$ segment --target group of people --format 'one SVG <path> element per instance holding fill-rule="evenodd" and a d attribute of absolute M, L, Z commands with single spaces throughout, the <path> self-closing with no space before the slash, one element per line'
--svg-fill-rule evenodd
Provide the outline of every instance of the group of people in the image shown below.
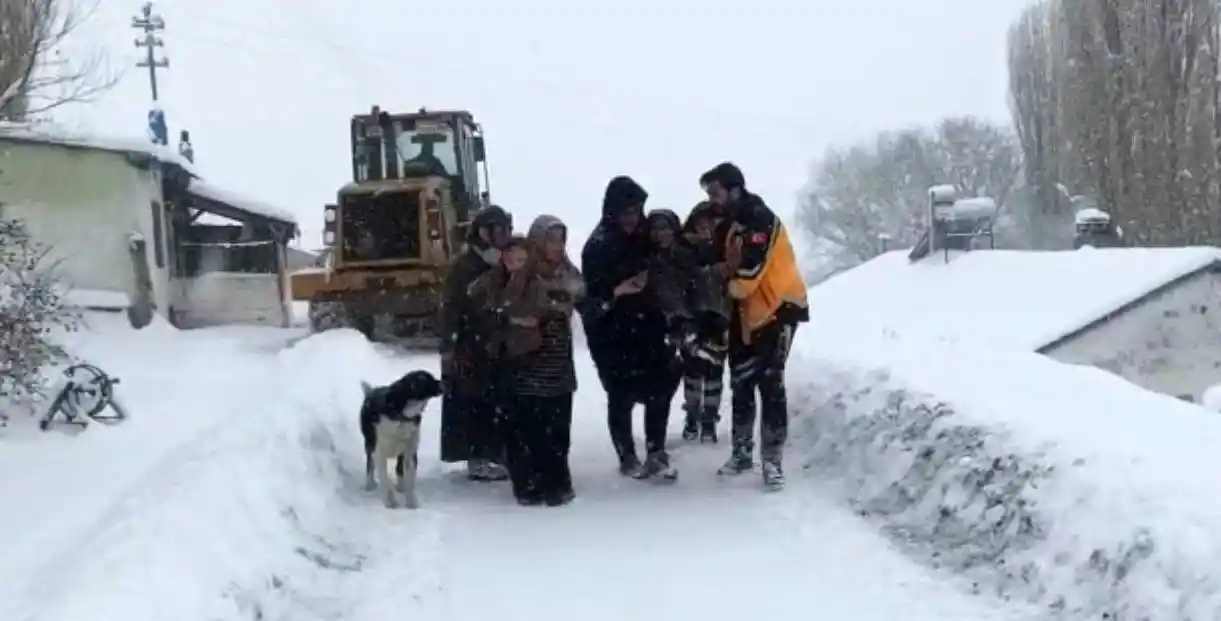
<path fill-rule="evenodd" d="M 567 226 L 556 216 L 537 217 L 524 236 L 514 235 L 511 215 L 499 206 L 484 207 L 473 218 L 465 250 L 452 262 L 443 287 L 440 318 L 442 377 L 447 387 L 442 414 L 442 459 L 447 462 L 466 461 L 470 479 L 489 481 L 509 479 L 519 504 L 561 506 L 575 498 L 569 459 L 574 394 L 576 390 L 572 317 L 578 313 L 606 397 L 608 429 L 621 474 L 639 479 L 678 477 L 666 447 L 671 403 L 683 383 L 684 440 L 716 443 L 725 368 L 728 362 L 732 399 L 731 455 L 717 474 L 734 475 L 754 470 L 755 422 L 759 418 L 763 484 L 774 488 L 784 485 L 782 461 L 789 420 L 783 375 L 796 325 L 808 320 L 806 291 L 786 229 L 760 197 L 748 191 L 742 171 L 727 161 L 702 174 L 700 184 L 707 196 L 683 221 L 671 209 L 644 210 L 649 194 L 629 176 L 614 177 L 605 189 L 601 220 L 585 243 L 579 269 L 567 255 Z M 633 410 L 638 403 L 644 407 L 645 458 L 640 460 L 633 434 Z"/>

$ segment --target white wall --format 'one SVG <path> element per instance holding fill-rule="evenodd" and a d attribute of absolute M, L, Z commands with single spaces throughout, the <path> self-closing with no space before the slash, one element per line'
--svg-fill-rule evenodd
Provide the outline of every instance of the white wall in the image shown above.
<path fill-rule="evenodd" d="M 160 199 L 159 177 L 154 172 L 138 170 L 128 162 L 124 154 L 86 149 L 73 149 L 55 145 L 0 140 L 0 197 L 6 215 L 24 219 L 36 240 L 52 247 L 49 259 L 57 262 L 59 275 L 69 286 L 79 289 L 121 292 L 134 299 L 135 277 L 128 251 L 129 238 L 133 231 L 145 230 L 145 221 L 151 221 L 150 202 Z M 154 294 L 160 310 L 164 311 L 168 300 L 163 278 L 158 279 L 154 270 Z"/>
<path fill-rule="evenodd" d="M 1106 324 L 1045 353 L 1056 360 L 1101 367 L 1145 388 L 1173 396 L 1188 395 L 1198 401 L 1206 388 L 1221 381 L 1221 274 L 1205 272 L 1149 300 Z"/>

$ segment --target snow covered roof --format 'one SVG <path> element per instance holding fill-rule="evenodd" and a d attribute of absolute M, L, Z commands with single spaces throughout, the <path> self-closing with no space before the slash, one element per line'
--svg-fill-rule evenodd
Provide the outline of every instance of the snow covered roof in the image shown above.
<path fill-rule="evenodd" d="M 1085 224 L 1099 222 L 1107 223 L 1112 219 L 1107 212 L 1097 208 L 1091 207 L 1082 209 L 1075 213 L 1075 224 Z"/>
<path fill-rule="evenodd" d="M 944 184 L 928 188 L 931 199 L 935 202 L 951 202 L 957 200 L 959 195 L 957 188 L 954 185 Z"/>
<path fill-rule="evenodd" d="M 211 201 L 231 206 L 237 209 L 270 219 L 275 220 L 296 226 L 297 222 L 295 215 L 281 208 L 265 203 L 245 198 L 239 195 L 206 182 L 198 178 L 193 178 L 189 184 L 187 192 Z"/>
<path fill-rule="evenodd" d="M 966 218 L 985 218 L 994 216 L 997 212 L 997 205 L 994 199 L 987 197 L 973 197 L 956 200 L 951 208 L 950 212 L 953 217 Z"/>
<path fill-rule="evenodd" d="M 917 262 L 910 262 L 906 251 L 890 252 L 836 276 L 809 290 L 812 321 L 832 326 L 874 330 L 897 340 L 949 342 L 1026 351 L 1042 350 L 1183 277 L 1221 262 L 1221 249 L 1210 247 L 1180 248 L 1117 248 L 1043 252 L 989 250 L 952 254 L 948 264 L 939 255 Z"/>
<path fill-rule="evenodd" d="M 25 142 L 33 142 L 119 153 L 132 153 L 143 154 L 160 162 L 177 166 L 189 173 L 192 178 L 188 189 L 192 193 L 209 200 L 231 206 L 235 209 L 296 226 L 298 221 L 291 212 L 259 201 L 246 198 L 202 180 L 194 165 L 174 149 L 166 146 L 152 144 L 146 140 L 103 136 L 69 130 L 51 123 L 41 123 L 34 125 L 0 122 L 0 141 L 4 139 Z"/>
<path fill-rule="evenodd" d="M 158 161 L 177 165 L 192 174 L 196 174 L 191 163 L 170 147 L 153 144 L 147 140 L 141 140 L 130 138 L 110 137 L 75 131 L 50 123 L 41 123 L 34 125 L 5 122 L 0 122 L 0 139 L 28 142 L 32 142 L 119 153 L 134 153 L 146 155 Z"/>

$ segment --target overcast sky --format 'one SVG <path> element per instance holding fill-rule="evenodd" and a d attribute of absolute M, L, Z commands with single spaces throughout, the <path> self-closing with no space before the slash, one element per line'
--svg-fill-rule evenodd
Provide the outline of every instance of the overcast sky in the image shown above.
<path fill-rule="evenodd" d="M 649 207 L 669 207 L 683 214 L 699 199 L 698 173 L 726 158 L 742 165 L 750 186 L 781 212 L 790 212 L 812 160 L 828 146 L 867 138 L 874 132 L 966 113 L 1001 121 L 1008 120 L 1004 44 L 1006 29 L 1026 2 L 1019 0 L 858 0 L 851 2 L 778 0 L 618 1 L 498 0 L 420 2 L 397 0 L 166 0 L 155 5 L 167 22 L 165 54 L 172 64 L 160 80 L 173 138 L 181 128 L 190 129 L 202 174 L 210 181 L 298 213 L 307 248 L 319 244 L 322 208 L 349 177 L 348 117 L 374 104 L 403 112 L 422 106 L 468 108 L 486 128 L 494 200 L 510 209 L 523 227 L 540 212 L 561 216 L 582 239 L 596 221 L 604 185 L 615 174 L 630 174 L 651 192 Z M 143 136 L 150 95 L 146 72 L 132 67 L 115 90 L 94 105 L 64 113 L 71 123 L 109 134 Z M 106 0 L 83 37 L 106 50 L 115 69 L 135 64 L 131 19 L 142 3 L 131 0 Z"/>

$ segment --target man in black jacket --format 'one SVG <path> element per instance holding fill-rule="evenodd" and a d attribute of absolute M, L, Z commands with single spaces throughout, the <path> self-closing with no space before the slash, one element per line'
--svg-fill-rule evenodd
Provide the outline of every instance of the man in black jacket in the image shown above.
<path fill-rule="evenodd" d="M 667 340 L 668 327 L 657 299 L 655 286 L 648 279 L 650 244 L 642 215 L 648 193 L 630 177 L 620 176 L 610 180 L 604 196 L 601 220 L 584 246 L 581 265 L 586 287 L 586 297 L 581 307 L 583 323 L 590 352 L 607 395 L 609 431 L 623 474 L 642 479 L 654 477 L 673 479 L 678 477 L 665 448 L 670 404 L 679 382 L 674 349 Z M 637 402 L 645 406 L 646 461 L 641 464 L 633 441 L 632 411 Z"/>
<path fill-rule="evenodd" d="M 441 459 L 445 462 L 467 461 L 469 479 L 484 481 L 496 481 L 508 479 L 507 471 L 495 461 L 502 458 L 503 447 L 494 392 L 492 349 L 494 326 L 488 325 L 482 309 L 474 306 L 468 293 L 470 284 L 500 260 L 500 248 L 508 240 L 512 227 L 511 216 L 499 206 L 489 206 L 478 211 L 473 217 L 465 249 L 451 262 L 444 281 L 439 319 L 439 330 L 441 338 L 442 376 L 447 388 L 442 403 L 441 432 Z"/>

